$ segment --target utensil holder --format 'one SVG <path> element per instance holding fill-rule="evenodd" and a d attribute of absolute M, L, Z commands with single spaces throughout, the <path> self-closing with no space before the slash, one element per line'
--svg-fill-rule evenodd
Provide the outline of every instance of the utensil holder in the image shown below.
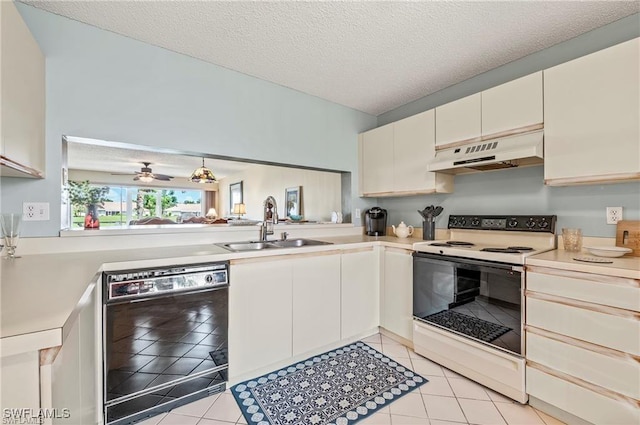
<path fill-rule="evenodd" d="M 427 221 L 423 221 L 423 240 L 434 240 L 435 238 L 435 222 L 433 221 L 429 221 L 425 220 Z"/>

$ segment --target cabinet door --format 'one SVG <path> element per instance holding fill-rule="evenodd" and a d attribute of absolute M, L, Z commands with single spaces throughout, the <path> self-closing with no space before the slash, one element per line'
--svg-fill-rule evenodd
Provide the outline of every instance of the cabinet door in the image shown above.
<path fill-rule="evenodd" d="M 44 57 L 13 3 L 4 1 L 0 3 L 1 17 L 1 46 L 2 56 L 1 83 L 2 89 L 0 115 L 1 122 L 2 156 L 22 166 L 33 168 L 36 174 L 44 169 L 45 142 L 44 137 L 45 113 L 45 66 Z"/>
<path fill-rule="evenodd" d="M 28 408 L 36 410 L 40 408 L 40 398 L 39 358 L 39 354 L 36 350 L 32 351 L 8 356 L 0 357 L 0 373 L 2 377 L 0 389 L 2 396 L 2 407 L 7 409 L 12 408 Z"/>
<path fill-rule="evenodd" d="M 409 194 L 442 192 L 449 193 L 453 191 L 453 176 L 427 171 L 427 163 L 435 156 L 435 110 L 431 110 L 394 122 L 393 157 L 394 171 L 393 178 L 395 194 Z"/>
<path fill-rule="evenodd" d="M 292 353 L 292 275 L 290 262 L 282 260 L 272 261 L 250 261 L 232 264 L 230 269 L 231 283 L 229 290 L 229 358 L 230 376 L 235 377 L 291 357 Z"/>
<path fill-rule="evenodd" d="M 340 254 L 320 255 L 292 260 L 293 278 L 293 356 L 298 355 L 340 340 Z"/>
<path fill-rule="evenodd" d="M 359 138 L 360 148 L 360 191 L 361 196 L 374 195 L 378 193 L 393 191 L 393 140 L 394 134 L 393 125 L 389 124 L 369 131 L 361 134 Z"/>
<path fill-rule="evenodd" d="M 482 92 L 482 136 L 486 137 L 509 131 L 540 128 L 543 122 L 543 90 L 542 71 L 535 73 L 509 82 Z"/>
<path fill-rule="evenodd" d="M 412 340 L 413 330 L 412 332 L 413 322 L 412 314 L 413 304 L 413 260 L 411 251 L 391 248 L 386 248 L 384 253 L 383 300 L 383 321 L 382 326 L 386 329 L 408 340 Z"/>
<path fill-rule="evenodd" d="M 455 142 L 475 140 L 480 140 L 481 134 L 481 93 L 477 93 L 472 95 L 441 106 L 435 109 L 436 131 L 436 146 L 444 145 Z"/>
<path fill-rule="evenodd" d="M 365 251 L 349 252 L 342 254 L 341 275 L 341 338 L 344 339 L 358 335 L 379 326 L 380 322 L 379 308 L 380 304 L 379 269 L 378 254 L 373 249 Z"/>
<path fill-rule="evenodd" d="M 593 182 L 617 181 L 640 178 L 640 56 L 640 39 L 634 39 L 557 66 L 544 71 L 545 171 L 545 184 L 560 185 Z"/>

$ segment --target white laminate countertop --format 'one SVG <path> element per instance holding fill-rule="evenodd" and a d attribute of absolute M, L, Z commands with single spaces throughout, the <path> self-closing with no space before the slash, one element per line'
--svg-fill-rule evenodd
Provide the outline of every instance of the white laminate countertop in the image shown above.
<path fill-rule="evenodd" d="M 588 273 L 636 279 L 640 279 L 640 257 L 627 256 L 616 258 L 595 257 L 587 252 L 569 252 L 562 250 L 553 250 L 526 258 L 526 265 L 537 266 Z M 590 263 L 573 260 L 577 257 L 594 257 L 612 261 L 612 263 Z"/>
<path fill-rule="evenodd" d="M 402 239 L 390 236 L 378 237 L 356 235 L 348 236 L 314 237 L 333 244 L 295 248 L 273 249 L 255 252 L 231 252 L 214 244 L 116 250 L 74 253 L 28 255 L 12 260 L 2 259 L 0 265 L 0 338 L 13 337 L 51 330 L 61 330 L 92 282 L 97 282 L 100 272 L 221 261 L 243 258 L 293 254 L 362 247 L 378 244 L 408 249 L 418 240 L 410 238 Z"/>

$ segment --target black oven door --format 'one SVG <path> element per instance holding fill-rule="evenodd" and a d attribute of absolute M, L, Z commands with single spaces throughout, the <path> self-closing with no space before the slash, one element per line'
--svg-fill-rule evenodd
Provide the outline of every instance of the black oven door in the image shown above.
<path fill-rule="evenodd" d="M 522 267 L 507 264 L 416 252 L 414 256 L 413 273 L 413 314 L 415 318 L 426 323 L 499 348 L 520 355 L 522 351 Z"/>

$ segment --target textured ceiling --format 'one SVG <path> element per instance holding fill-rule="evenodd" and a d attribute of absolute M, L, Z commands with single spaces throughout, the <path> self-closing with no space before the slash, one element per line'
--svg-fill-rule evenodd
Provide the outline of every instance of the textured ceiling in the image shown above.
<path fill-rule="evenodd" d="M 109 146 L 82 143 L 68 142 L 67 146 L 68 152 L 68 169 L 106 172 L 113 173 L 129 173 L 133 175 L 135 171 L 140 171 L 143 161 L 151 163 L 150 167 L 155 173 L 165 174 L 180 178 L 188 178 L 195 169 L 202 165 L 202 157 L 182 155 L 145 150 L 127 149 Z M 206 158 L 205 165 L 214 172 L 217 179 L 221 179 L 247 169 L 253 165 L 248 163 Z"/>
<path fill-rule="evenodd" d="M 640 2 L 592 1 L 379 1 L 308 2 L 294 1 L 57 1 L 23 1 L 43 9 L 142 41 L 188 55 L 375 115 L 385 112 L 496 67 L 538 51 L 639 11 Z"/>

